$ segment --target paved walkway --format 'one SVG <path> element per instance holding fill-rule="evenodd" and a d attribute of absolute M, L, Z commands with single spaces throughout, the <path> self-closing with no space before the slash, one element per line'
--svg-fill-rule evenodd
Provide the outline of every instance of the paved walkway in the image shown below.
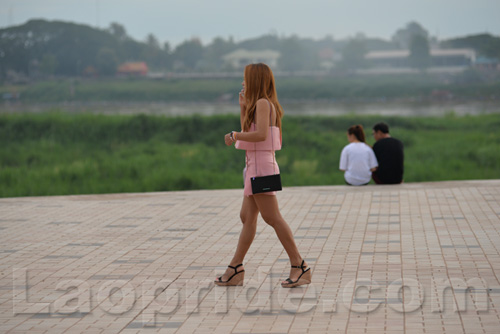
<path fill-rule="evenodd" d="M 358 187 L 336 186 L 288 188 L 278 195 L 282 212 L 294 232 L 299 248 L 313 268 L 313 284 L 306 288 L 282 289 L 279 284 L 290 272 L 287 257 L 271 228 L 259 218 L 258 233 L 246 260 L 245 286 L 228 288 L 214 287 L 212 279 L 224 270 L 234 250 L 240 229 L 239 214 L 243 190 L 232 190 L 0 199 L 0 333 L 19 333 L 307 333 L 500 333 L 500 180 L 489 180 Z"/>

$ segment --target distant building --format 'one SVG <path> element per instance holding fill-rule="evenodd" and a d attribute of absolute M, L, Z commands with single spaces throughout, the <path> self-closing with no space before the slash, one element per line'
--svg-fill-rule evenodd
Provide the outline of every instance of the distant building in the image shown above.
<path fill-rule="evenodd" d="M 94 77 L 94 78 L 98 76 L 98 72 L 96 68 L 93 66 L 89 65 L 82 72 L 84 76 L 89 77 Z"/>
<path fill-rule="evenodd" d="M 335 67 L 335 63 L 339 62 L 342 58 L 341 54 L 330 48 L 324 48 L 319 51 L 318 56 L 320 64 L 321 69 L 329 71 Z"/>
<path fill-rule="evenodd" d="M 281 54 L 279 52 L 272 50 L 267 50 L 251 51 L 243 49 L 238 49 L 223 56 L 224 63 L 229 66 L 235 69 L 242 69 L 247 65 L 253 63 L 264 63 L 272 67 L 276 67 Z"/>
<path fill-rule="evenodd" d="M 476 60 L 474 66 L 477 68 L 487 70 L 495 70 L 499 69 L 500 71 L 500 63 L 499 59 L 482 56 L 479 56 Z"/>
<path fill-rule="evenodd" d="M 144 62 L 127 62 L 122 64 L 118 66 L 117 74 L 120 76 L 146 76 L 148 73 L 148 67 L 146 63 Z"/>
<path fill-rule="evenodd" d="M 430 51 L 431 63 L 429 68 L 437 71 L 441 70 L 446 71 L 462 71 L 475 63 L 476 57 L 475 51 L 471 49 L 431 49 Z M 391 50 L 387 51 L 373 51 L 369 52 L 364 56 L 368 64 L 372 71 L 384 72 L 385 69 L 388 72 L 395 72 L 399 70 L 403 71 L 411 69 L 409 58 L 410 54 L 410 50 Z"/>

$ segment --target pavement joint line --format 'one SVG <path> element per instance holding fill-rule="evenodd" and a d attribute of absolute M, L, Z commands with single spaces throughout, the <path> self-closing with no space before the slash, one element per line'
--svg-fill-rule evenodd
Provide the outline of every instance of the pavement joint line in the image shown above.
<path fill-rule="evenodd" d="M 141 313 L 144 312 L 145 309 L 146 311 L 156 298 L 153 298 L 146 307 L 143 308 L 141 312 L 140 312 L 123 328 L 125 329 L 132 323 L 133 323 L 135 319 L 136 319 L 143 314 Z M 161 290 L 161 292 L 156 295 L 159 295 L 168 289 L 168 287 L 178 280 L 181 275 L 180 273 L 176 278 L 171 281 L 165 288 Z M 140 322 L 141 324 L 143 323 L 141 322 Z"/>

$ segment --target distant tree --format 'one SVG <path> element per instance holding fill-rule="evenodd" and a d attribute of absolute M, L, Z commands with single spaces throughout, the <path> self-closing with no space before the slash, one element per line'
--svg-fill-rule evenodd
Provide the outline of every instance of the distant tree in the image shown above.
<path fill-rule="evenodd" d="M 118 23 L 112 22 L 114 23 L 111 23 L 109 28 L 108 29 L 109 32 L 116 38 L 121 41 L 128 39 L 127 33 L 125 27 L 122 25 Z"/>
<path fill-rule="evenodd" d="M 29 62 L 32 55 L 28 47 L 24 46 L 27 39 L 27 32 L 15 30 L 13 28 L 1 29 L 0 40 L 0 66 L 3 77 L 8 70 L 28 74 L 29 70 Z"/>
<path fill-rule="evenodd" d="M 217 37 L 213 39 L 212 43 L 208 45 L 205 49 L 204 56 L 205 63 L 208 69 L 212 70 L 216 70 L 220 69 L 223 65 L 223 61 L 222 57 L 235 49 L 235 45 L 232 38 L 225 39 L 220 37 Z"/>
<path fill-rule="evenodd" d="M 452 39 L 441 42 L 441 47 L 462 48 L 471 48 L 475 50 L 479 55 L 500 59 L 500 37 L 487 34 L 479 34 L 458 38 Z"/>
<path fill-rule="evenodd" d="M 367 65 L 365 58 L 367 51 L 366 43 L 364 39 L 351 39 L 347 43 L 342 50 L 342 59 L 340 63 L 340 66 L 346 69 L 351 70 L 362 68 L 366 67 Z"/>
<path fill-rule="evenodd" d="M 103 46 L 99 51 L 96 57 L 96 64 L 99 74 L 104 75 L 114 75 L 116 72 L 118 64 L 118 60 L 116 54 L 113 49 L 108 48 Z"/>
<path fill-rule="evenodd" d="M 333 35 L 327 35 L 323 38 L 317 41 L 319 50 L 320 49 L 322 49 L 326 47 L 331 48 L 335 48 L 335 41 Z"/>
<path fill-rule="evenodd" d="M 128 39 L 120 43 L 120 59 L 123 60 L 144 60 L 143 55 L 144 57 L 144 50 L 146 46 L 144 43 L 139 42 L 132 39 Z"/>
<path fill-rule="evenodd" d="M 57 66 L 57 60 L 55 56 L 51 54 L 45 54 L 43 57 L 41 62 L 39 66 L 40 70 L 41 73 L 48 76 L 53 75 Z"/>
<path fill-rule="evenodd" d="M 185 69 L 189 70 L 193 70 L 201 59 L 202 59 L 204 50 L 200 40 L 197 37 L 192 39 L 184 42 L 177 46 L 174 52 L 174 60 L 178 62 L 179 66 Z"/>
<path fill-rule="evenodd" d="M 172 54 L 172 50 L 170 45 L 169 42 L 164 42 L 162 50 L 163 68 L 164 69 L 171 69 L 173 60 Z"/>
<path fill-rule="evenodd" d="M 422 27 L 419 23 L 415 22 L 409 22 L 405 28 L 398 29 L 392 38 L 393 42 L 397 45 L 402 49 L 408 49 L 412 40 L 413 36 L 418 35 L 423 36 L 427 41 L 429 38 L 429 34 L 427 30 Z"/>
<path fill-rule="evenodd" d="M 167 54 L 171 54 L 172 51 L 171 46 L 169 42 L 164 42 L 163 47 L 163 51 L 167 53 Z"/>
<path fill-rule="evenodd" d="M 299 40 L 298 36 L 294 36 L 282 40 L 280 48 L 281 55 L 278 63 L 279 67 L 283 70 L 292 72 L 297 71 L 304 69 L 305 65 L 305 51 Z"/>
<path fill-rule="evenodd" d="M 431 63 L 431 58 L 429 48 L 429 44 L 427 38 L 419 34 L 412 36 L 410 44 L 410 49 L 409 62 L 411 66 L 418 69 L 423 70 L 429 67 Z"/>
<path fill-rule="evenodd" d="M 274 50 L 278 51 L 281 41 L 277 35 L 272 34 L 268 34 L 260 37 L 245 40 L 238 43 L 237 48 L 241 48 L 249 50 L 263 50 L 267 49 Z"/>
<path fill-rule="evenodd" d="M 143 47 L 142 59 L 144 59 L 149 66 L 153 68 L 160 69 L 165 67 L 164 54 L 163 50 L 161 49 L 160 44 L 157 38 L 153 34 L 149 34 L 146 39 L 146 44 L 144 48 Z"/>
<path fill-rule="evenodd" d="M 157 38 L 152 34 L 148 34 L 147 39 L 146 37 L 146 42 L 147 46 L 153 49 L 160 49 L 160 45 Z"/>

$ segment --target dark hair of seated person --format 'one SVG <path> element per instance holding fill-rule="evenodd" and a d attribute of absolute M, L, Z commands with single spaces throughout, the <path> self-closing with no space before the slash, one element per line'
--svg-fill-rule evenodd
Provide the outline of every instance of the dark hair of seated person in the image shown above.
<path fill-rule="evenodd" d="M 373 131 L 379 131 L 385 134 L 388 134 L 389 132 L 389 128 L 387 124 L 383 122 L 379 122 L 373 126 Z"/>

